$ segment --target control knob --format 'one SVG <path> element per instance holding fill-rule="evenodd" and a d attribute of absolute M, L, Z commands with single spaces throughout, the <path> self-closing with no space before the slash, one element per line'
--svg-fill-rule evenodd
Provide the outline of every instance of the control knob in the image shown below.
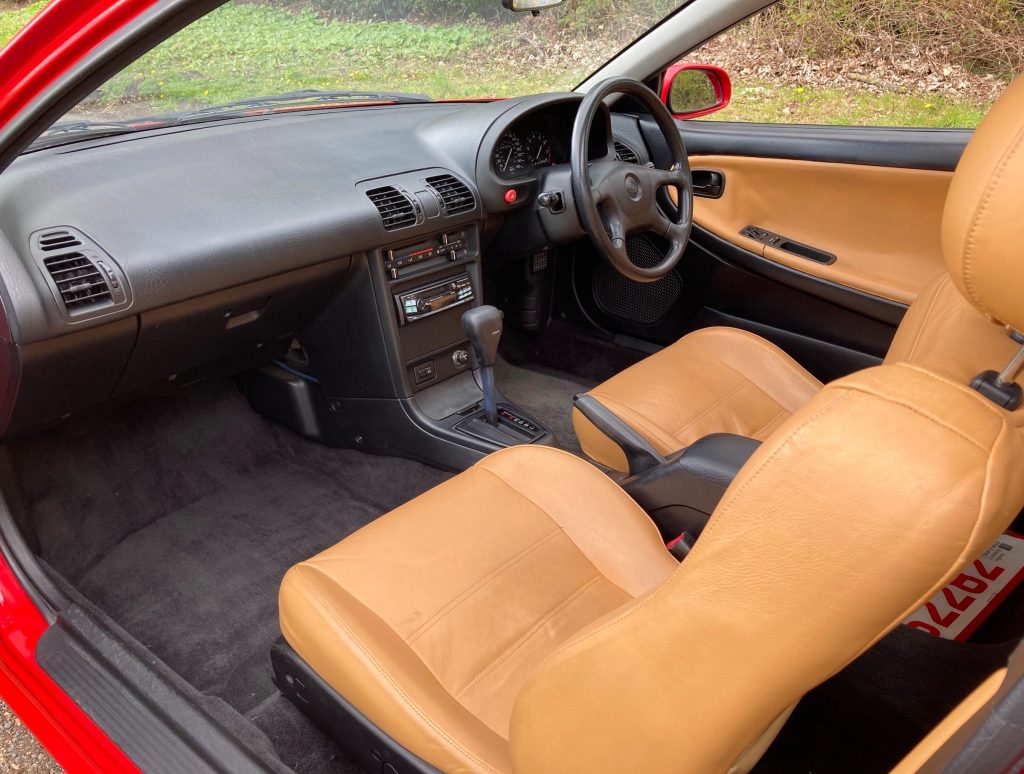
<path fill-rule="evenodd" d="M 468 364 L 470 359 L 469 353 L 464 349 L 457 349 L 452 354 L 452 361 L 456 368 L 460 368 Z"/>

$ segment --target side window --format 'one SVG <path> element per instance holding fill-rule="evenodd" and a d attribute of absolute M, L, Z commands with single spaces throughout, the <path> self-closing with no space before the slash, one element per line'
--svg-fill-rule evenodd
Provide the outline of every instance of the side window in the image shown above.
<path fill-rule="evenodd" d="M 732 102 L 709 120 L 771 123 L 960 128 L 974 128 L 1015 75 L 1024 72 L 1024 0 L 783 0 L 705 44 L 685 57 L 685 61 L 722 66 L 733 79 Z"/>

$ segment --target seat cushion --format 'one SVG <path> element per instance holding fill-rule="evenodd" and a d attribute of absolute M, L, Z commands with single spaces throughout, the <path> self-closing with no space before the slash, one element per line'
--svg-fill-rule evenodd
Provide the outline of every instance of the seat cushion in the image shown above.
<path fill-rule="evenodd" d="M 543 447 L 516 447 L 494 454 L 465 472 L 386 515 L 322 553 L 290 569 L 283 580 L 279 600 L 281 629 L 289 645 L 328 683 L 403 747 L 444 771 L 509 771 L 508 732 L 514 700 L 540 661 L 580 629 L 658 586 L 677 568 L 649 518 L 619 487 L 588 463 L 560 450 Z"/>
<path fill-rule="evenodd" d="M 711 433 L 729 432 L 762 440 L 823 388 L 821 383 L 782 350 L 759 336 L 734 328 L 715 327 L 698 330 L 597 386 L 589 393 L 648 440 L 661 454 L 670 454 Z M 619 448 L 577 411 L 572 412 L 575 432 L 586 455 L 618 471 L 627 471 L 625 456 Z"/>

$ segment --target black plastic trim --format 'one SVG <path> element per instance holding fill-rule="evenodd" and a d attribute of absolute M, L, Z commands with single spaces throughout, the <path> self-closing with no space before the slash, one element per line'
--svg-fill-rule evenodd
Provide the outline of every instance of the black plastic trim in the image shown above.
<path fill-rule="evenodd" d="M 56 623 L 44 632 L 37 645 L 36 656 L 38 663 L 55 681 L 144 772 L 230 772 L 240 774 L 273 771 L 142 661 L 112 634 L 79 606 L 71 605 L 59 613 Z"/>
<path fill-rule="evenodd" d="M 692 120 L 678 122 L 690 155 L 720 155 L 798 160 L 953 172 L 973 134 L 972 130 L 766 124 Z M 642 124 L 650 120 L 644 117 L 640 119 Z"/>
<path fill-rule="evenodd" d="M 274 671 L 274 681 L 281 693 L 312 721 L 332 737 L 359 763 L 371 771 L 380 771 L 386 774 L 441 774 L 438 770 L 403 747 L 372 722 L 324 680 L 282 639 L 271 648 L 271 660 Z"/>

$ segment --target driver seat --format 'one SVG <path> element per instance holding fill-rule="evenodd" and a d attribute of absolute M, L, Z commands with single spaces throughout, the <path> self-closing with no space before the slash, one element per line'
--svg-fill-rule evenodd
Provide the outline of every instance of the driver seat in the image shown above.
<path fill-rule="evenodd" d="M 775 345 L 757 335 L 733 328 L 715 327 L 697 330 L 592 389 L 591 396 L 643 437 L 662 455 L 668 455 L 711 433 L 732 433 L 763 440 L 823 388 L 823 384 Z M 968 280 L 956 282 L 945 272 L 927 286 L 907 311 L 884 361 L 914 363 L 963 384 L 982 371 L 1009 360 L 1018 347 L 985 309 L 978 311 L 963 295 L 970 289 Z M 975 194 L 1009 146 L 1008 138 L 1020 138 L 1024 108 L 1024 78 L 1017 79 L 995 105 L 971 141 L 952 181 L 944 215 L 943 246 L 947 259 L 960 255 L 974 234 L 961 226 L 975 211 Z M 627 473 L 629 465 L 621 448 L 575 408 L 572 422 L 582 449 L 589 457 L 611 469 Z M 1024 197 L 1024 186 L 1018 186 L 1017 194 Z"/>

